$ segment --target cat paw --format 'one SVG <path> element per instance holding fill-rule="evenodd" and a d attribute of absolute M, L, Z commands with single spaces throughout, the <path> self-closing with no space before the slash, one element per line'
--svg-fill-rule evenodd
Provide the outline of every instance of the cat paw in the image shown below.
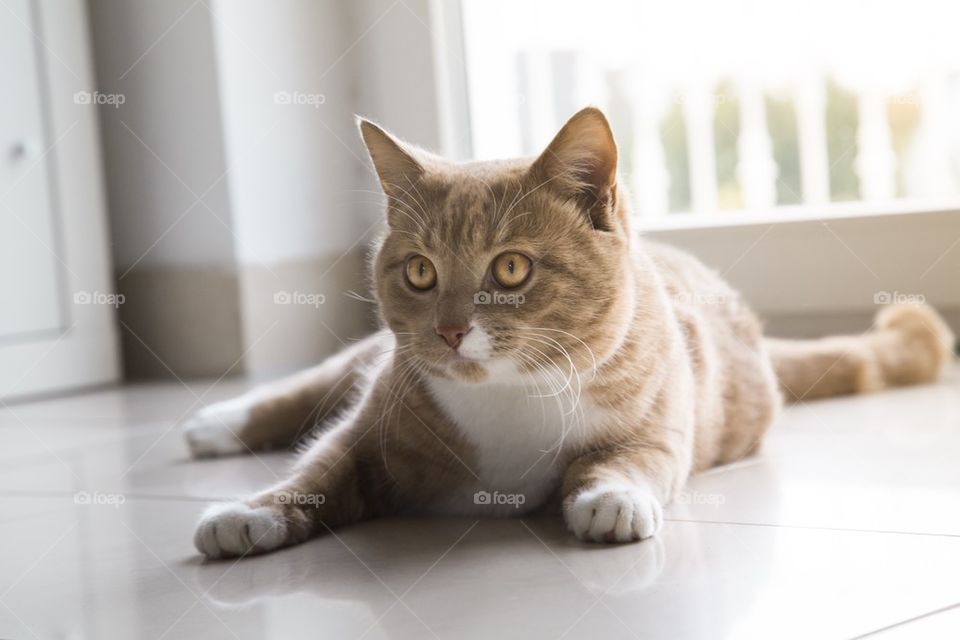
<path fill-rule="evenodd" d="M 249 404 L 243 397 L 208 405 L 188 419 L 182 426 L 185 437 L 192 456 L 198 458 L 232 455 L 244 452 L 246 448 L 236 435 L 248 423 L 250 412 Z"/>
<path fill-rule="evenodd" d="M 663 520 L 662 506 L 651 490 L 643 486 L 627 483 L 604 482 L 588 488 L 567 499 L 564 508 L 564 514 L 568 527 L 579 540 L 604 543 L 635 541 L 651 537 L 659 531 Z"/>
<path fill-rule="evenodd" d="M 213 559 L 272 551 L 284 545 L 288 539 L 286 522 L 278 512 L 269 507 L 261 507 L 253 508 L 242 502 L 212 505 L 201 516 L 194 538 L 194 544 L 197 550 L 209 558 Z"/>

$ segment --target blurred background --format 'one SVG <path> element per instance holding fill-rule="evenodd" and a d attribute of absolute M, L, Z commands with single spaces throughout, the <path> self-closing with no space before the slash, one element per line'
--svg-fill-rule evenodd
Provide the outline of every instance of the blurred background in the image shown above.
<path fill-rule="evenodd" d="M 772 334 L 800 336 L 866 329 L 878 305 L 899 301 L 935 303 L 960 330 L 960 42 L 955 35 L 960 7 L 931 0 L 600 1 L 590 2 L 476 0 L 1 0 L 0 61 L 4 91 L 0 120 L 0 399 L 12 399 L 128 380 L 236 376 L 268 377 L 314 363 L 374 327 L 365 263 L 369 246 L 381 228 L 382 199 L 354 124 L 359 113 L 421 146 L 458 160 L 536 154 L 572 113 L 589 103 L 601 106 L 611 119 L 621 150 L 621 179 L 631 194 L 639 232 L 690 249 L 730 280 L 763 315 Z"/>

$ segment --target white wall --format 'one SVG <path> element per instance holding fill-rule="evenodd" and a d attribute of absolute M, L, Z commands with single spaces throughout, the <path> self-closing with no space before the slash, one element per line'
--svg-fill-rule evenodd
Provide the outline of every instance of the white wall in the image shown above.
<path fill-rule="evenodd" d="M 960 289 L 957 285 L 960 261 L 956 243 L 960 235 L 960 212 L 954 207 L 928 210 L 901 205 L 868 215 L 853 212 L 824 219 L 811 218 L 807 212 L 792 217 L 789 210 L 777 211 L 761 222 L 742 216 L 711 218 L 711 214 L 681 217 L 644 230 L 647 236 L 691 252 L 725 277 L 766 321 L 768 332 L 773 335 L 813 337 L 831 333 L 865 331 L 880 307 L 891 302 L 925 301 L 940 310 L 954 329 L 960 331 Z"/>
<path fill-rule="evenodd" d="M 212 3 L 220 95 L 223 104 L 224 137 L 239 261 L 265 263 L 348 250 L 380 216 L 378 189 L 353 119 L 358 114 L 373 119 L 422 146 L 440 151 L 442 145 L 433 52 L 435 32 L 429 28 L 429 1 L 419 0 L 397 3 L 384 0 L 360 0 L 348 3 L 337 0 L 280 0 L 268 3 L 251 0 L 218 0 Z"/>
<path fill-rule="evenodd" d="M 97 79 L 99 92 L 124 95 L 125 101 L 119 108 L 99 108 L 104 143 L 115 266 L 122 272 L 132 265 L 227 265 L 233 262 L 234 242 L 226 181 L 221 112 L 210 15 L 200 4 L 187 0 L 153 2 L 118 0 L 97 0 L 88 3 L 93 29 Z"/>
<path fill-rule="evenodd" d="M 353 122 L 353 61 L 340 56 L 350 45 L 346 3 L 329 0 L 282 0 L 266 3 L 255 0 L 219 0 L 212 3 L 220 89 L 223 105 L 225 149 L 230 172 L 230 190 L 237 235 L 236 253 L 240 262 L 273 262 L 321 255 L 349 248 L 363 227 L 350 208 L 361 152 Z"/>
<path fill-rule="evenodd" d="M 445 143 L 433 51 L 441 34 L 430 27 L 432 0 L 356 0 L 214 0 L 194 4 L 191 0 L 151 1 L 90 0 L 101 92 L 124 94 L 121 109 L 101 109 L 118 277 L 130 301 L 120 313 L 132 337 L 125 343 L 128 368 L 147 374 L 218 375 L 235 363 L 247 372 L 261 373 L 310 365 L 370 329 L 371 307 L 346 296 L 349 290 L 364 291 L 367 283 L 364 254 L 382 223 L 382 196 L 356 129 L 355 113 L 374 118 L 402 136 L 438 152 Z M 322 306 L 277 304 L 274 297 L 285 292 L 324 296 Z M 194 201 L 208 190 L 200 205 Z"/>
<path fill-rule="evenodd" d="M 433 53 L 435 38 L 441 35 L 431 23 L 430 0 L 407 0 L 397 3 L 386 0 L 358 0 L 352 3 L 352 33 L 369 32 L 357 45 L 357 106 L 363 115 L 381 124 L 401 137 L 433 151 L 440 151 L 443 141 L 441 135 L 441 117 L 437 92 L 437 77 Z"/>
<path fill-rule="evenodd" d="M 340 0 L 213 0 L 206 5 L 189 0 L 148 1 L 100 0 L 89 2 L 94 30 L 99 91 L 123 94 L 127 101 L 118 109 L 100 109 L 110 182 L 111 224 L 118 268 L 124 269 L 133 264 L 228 264 L 296 259 L 346 248 L 379 217 L 377 188 L 353 121 L 355 113 L 369 117 L 422 146 L 439 151 L 443 146 L 434 51 L 443 32 L 431 25 L 431 1 Z M 280 92 L 322 100 L 322 104 L 277 104 L 274 97 Z M 208 188 L 202 204 L 194 203 Z"/>

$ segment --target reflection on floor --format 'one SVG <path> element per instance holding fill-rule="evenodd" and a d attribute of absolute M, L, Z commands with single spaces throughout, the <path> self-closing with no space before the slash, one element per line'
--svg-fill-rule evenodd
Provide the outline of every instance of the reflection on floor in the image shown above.
<path fill-rule="evenodd" d="M 788 409 L 759 458 L 694 478 L 658 539 L 632 545 L 599 547 L 575 543 L 557 520 L 384 520 L 358 526 L 273 555 L 232 562 L 202 563 L 191 545 L 193 522 L 208 501 L 241 495 L 274 482 L 291 461 L 286 453 L 198 462 L 189 460 L 175 422 L 195 407 L 238 393 L 242 383 L 138 386 L 10 407 L 0 411 L 0 637 L 7 638 L 425 638 L 853 638 L 871 634 L 880 639 L 960 637 L 960 377 L 955 373 L 940 385 L 802 405 Z"/>

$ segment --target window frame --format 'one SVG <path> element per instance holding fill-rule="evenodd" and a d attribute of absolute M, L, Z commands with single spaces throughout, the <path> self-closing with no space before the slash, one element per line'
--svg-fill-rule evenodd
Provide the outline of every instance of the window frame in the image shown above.
<path fill-rule="evenodd" d="M 636 231 L 643 236 L 689 250 L 730 281 L 765 320 L 769 331 L 783 335 L 813 336 L 831 332 L 865 330 L 878 308 L 873 296 L 886 292 L 922 296 L 945 315 L 952 326 L 960 329 L 960 288 L 954 280 L 960 280 L 960 197 L 938 201 L 904 200 L 884 203 L 856 202 L 782 206 L 766 211 L 720 211 L 671 214 L 648 218 L 634 217 Z M 440 136 L 443 154 L 458 160 L 470 159 L 470 119 L 461 0 L 429 0 L 428 19 L 438 37 L 434 41 L 437 100 L 440 110 Z M 912 262 L 890 270 L 888 260 L 910 255 Z M 844 287 L 819 286 L 810 279 L 825 281 L 831 276 Z"/>

